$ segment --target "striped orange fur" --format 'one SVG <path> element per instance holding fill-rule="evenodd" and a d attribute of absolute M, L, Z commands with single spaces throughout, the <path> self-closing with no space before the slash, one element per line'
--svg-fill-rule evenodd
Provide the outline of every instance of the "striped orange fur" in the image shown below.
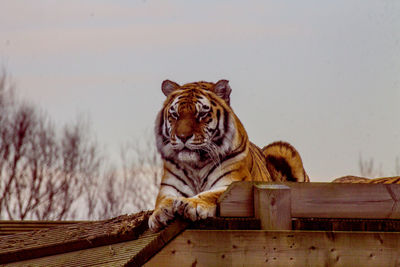
<path fill-rule="evenodd" d="M 354 183 L 373 184 L 400 184 L 400 176 L 389 177 L 375 178 L 371 178 L 373 179 L 363 177 L 353 176 L 346 176 L 338 178 L 337 178 L 331 182 L 336 183 Z"/>
<path fill-rule="evenodd" d="M 149 226 L 153 231 L 157 231 L 166 225 L 177 215 L 193 221 L 215 216 L 217 199 L 233 181 L 286 181 L 309 182 L 308 177 L 304 170 L 300 155 L 292 146 L 284 142 L 276 142 L 266 147 L 262 150 L 250 142 L 242 124 L 235 114 L 230 106 L 230 97 L 231 89 L 227 80 L 221 80 L 216 83 L 204 82 L 189 83 L 181 86 L 174 82 L 167 80 L 162 83 L 162 91 L 167 97 L 161 110 L 157 116 L 155 130 L 157 147 L 163 159 L 164 170 L 159 193 L 156 202 L 155 210 L 149 220 Z"/>

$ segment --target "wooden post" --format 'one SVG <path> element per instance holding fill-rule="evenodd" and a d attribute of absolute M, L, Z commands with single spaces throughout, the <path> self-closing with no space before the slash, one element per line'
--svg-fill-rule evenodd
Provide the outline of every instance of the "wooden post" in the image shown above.
<path fill-rule="evenodd" d="M 256 218 L 260 219 L 261 225 L 261 230 L 291 230 L 292 227 L 291 222 L 291 209 L 290 188 L 284 185 L 270 184 L 255 184 L 254 187 L 254 213 Z"/>

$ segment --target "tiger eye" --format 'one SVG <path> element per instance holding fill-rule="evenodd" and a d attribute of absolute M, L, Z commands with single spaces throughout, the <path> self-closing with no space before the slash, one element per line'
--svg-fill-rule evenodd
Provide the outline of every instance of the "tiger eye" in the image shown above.
<path fill-rule="evenodd" d="M 171 109 L 169 113 L 172 118 L 177 119 L 178 119 L 178 114 L 175 110 Z"/>
<path fill-rule="evenodd" d="M 202 109 L 207 111 L 211 108 L 207 105 L 204 105 L 203 104 Z"/>
<path fill-rule="evenodd" d="M 202 119 L 203 118 L 207 117 L 209 114 L 209 112 L 205 111 L 201 111 L 200 113 L 199 111 L 198 117 Z"/>

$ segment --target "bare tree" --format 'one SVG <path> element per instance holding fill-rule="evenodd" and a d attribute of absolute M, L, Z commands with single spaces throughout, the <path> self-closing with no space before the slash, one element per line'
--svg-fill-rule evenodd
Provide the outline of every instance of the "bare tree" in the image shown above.
<path fill-rule="evenodd" d="M 85 124 L 81 122 L 64 128 L 62 136 L 58 137 L 52 123 L 44 113 L 40 113 L 35 107 L 27 103 L 21 103 L 14 100 L 13 87 L 9 85 L 7 74 L 3 73 L 0 79 L 0 101 L 1 105 L 0 122 L 0 218 L 17 219 L 53 219 L 58 220 L 75 217 L 74 203 L 78 201 L 85 193 L 87 199 L 94 199 L 93 192 L 84 188 L 97 188 L 89 185 L 94 183 L 101 161 L 96 149 L 96 144 L 89 141 L 86 135 Z"/>
<path fill-rule="evenodd" d="M 7 200 L 10 196 L 11 187 L 16 174 L 10 173 L 8 176 L 3 178 L 5 172 L 9 167 L 12 162 L 13 147 L 10 141 L 12 140 L 11 118 L 10 113 L 12 112 L 12 108 L 14 100 L 14 86 L 10 82 L 8 78 L 5 70 L 4 69 L 0 77 L 0 174 L 2 177 L 0 185 L 0 208 L 3 208 L 3 205 Z M 14 159 L 16 162 L 18 155 Z"/>
<path fill-rule="evenodd" d="M 129 183 L 130 187 L 130 191 L 134 194 L 133 205 L 139 210 L 150 209 L 154 208 L 155 201 L 158 191 L 161 178 L 162 166 L 161 159 L 156 149 L 155 142 L 155 138 L 147 138 L 147 139 L 137 142 L 127 147 L 127 151 L 122 150 L 123 175 Z M 149 135 L 148 136 L 153 137 L 153 135 Z"/>
<path fill-rule="evenodd" d="M 370 160 L 365 160 L 361 157 L 363 156 L 361 154 L 359 157 L 359 165 L 360 175 L 363 177 L 373 178 L 376 177 L 383 177 L 382 166 L 381 164 L 377 169 L 374 164 L 374 159 L 372 158 L 368 159 Z"/>
<path fill-rule="evenodd" d="M 27 219 L 56 220 L 73 219 L 78 217 L 82 219 L 92 219 L 107 218 L 119 215 L 123 213 L 130 213 L 145 209 L 153 209 L 159 185 L 161 173 L 161 162 L 156 151 L 153 138 L 124 146 L 121 150 L 121 161 L 119 165 L 107 164 L 107 158 L 102 154 L 90 133 L 87 121 L 79 120 L 75 123 L 67 125 L 60 131 L 47 115 L 31 104 L 16 100 L 14 87 L 5 71 L 0 76 L 0 219 Z"/>
<path fill-rule="evenodd" d="M 99 214 L 99 218 L 109 218 L 127 212 L 136 212 L 140 210 L 153 209 L 160 182 L 161 174 L 161 161 L 156 150 L 153 139 L 146 139 L 144 141 L 126 145 L 121 150 L 121 166 L 118 170 L 115 168 L 111 170 L 106 174 L 103 185 L 105 197 L 102 200 L 102 207 Z"/>
<path fill-rule="evenodd" d="M 394 176 L 400 176 L 400 161 L 399 157 L 396 157 L 395 162 L 395 167 Z"/>
<path fill-rule="evenodd" d="M 360 175 L 363 177 L 373 178 L 378 177 L 382 177 L 389 174 L 385 174 L 382 170 L 382 165 L 380 165 L 377 168 L 374 164 L 374 160 L 375 159 L 371 158 L 368 160 L 364 160 L 360 154 L 358 163 L 359 165 Z M 394 176 L 399 176 L 400 174 L 400 162 L 399 157 L 396 157 L 395 161 L 394 172 L 391 174 Z"/>

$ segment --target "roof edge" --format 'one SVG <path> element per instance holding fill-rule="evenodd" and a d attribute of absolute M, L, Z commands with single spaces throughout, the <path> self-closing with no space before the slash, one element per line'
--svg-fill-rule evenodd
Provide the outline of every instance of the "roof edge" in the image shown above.
<path fill-rule="evenodd" d="M 49 229 L 6 236 L 0 239 L 4 243 L 0 245 L 0 264 L 10 263 L 18 261 L 26 260 L 48 256 L 85 249 L 118 243 L 137 239 L 147 228 L 148 218 L 152 212 L 140 212 L 140 213 L 128 216 L 124 215 L 111 219 L 98 222 L 86 223 L 78 223 L 73 225 L 77 229 L 73 232 L 68 229 L 72 225 L 64 226 L 59 226 Z M 58 240 L 58 242 L 34 246 L 28 248 L 24 245 L 21 245 L 20 248 L 12 249 L 12 245 L 17 245 L 18 242 L 26 242 L 24 240 L 35 239 L 35 235 L 43 238 L 55 231 L 58 232 L 64 231 L 66 240 Z M 105 225 L 112 225 L 112 228 L 97 235 L 91 232 L 90 226 L 94 228 L 98 227 L 102 223 Z M 137 220 L 130 226 L 130 220 Z M 79 226 L 89 228 L 81 230 Z"/>

